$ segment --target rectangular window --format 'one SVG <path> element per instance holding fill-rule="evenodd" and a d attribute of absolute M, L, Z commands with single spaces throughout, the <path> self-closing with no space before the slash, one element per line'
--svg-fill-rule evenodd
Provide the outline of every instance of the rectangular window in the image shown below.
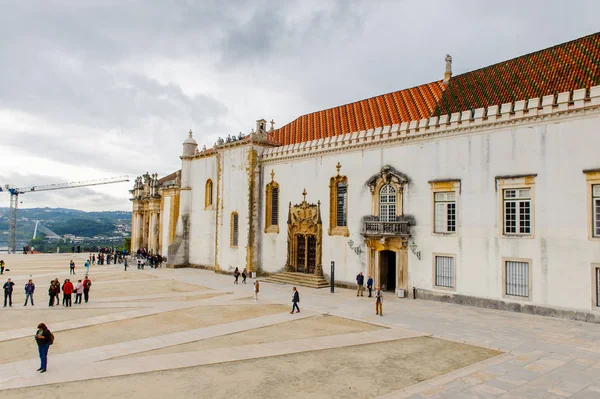
<path fill-rule="evenodd" d="M 531 235 L 531 188 L 523 188 L 521 189 L 507 189 L 503 190 L 504 206 L 504 234 L 508 234 Z"/>
<path fill-rule="evenodd" d="M 441 287 L 454 288 L 454 258 L 447 256 L 435 256 L 435 285 Z"/>
<path fill-rule="evenodd" d="M 339 183 L 337 183 L 336 198 L 337 196 L 336 216 L 336 226 L 340 226 L 344 227 L 347 226 L 347 185 L 344 181 Z"/>
<path fill-rule="evenodd" d="M 529 263 L 520 261 L 505 261 L 505 289 L 506 295 L 529 298 Z"/>
<path fill-rule="evenodd" d="M 453 191 L 449 192 L 438 192 L 434 193 L 434 233 L 452 233 L 456 232 L 456 192 Z"/>
<path fill-rule="evenodd" d="M 594 237 L 600 237 L 600 185 L 592 185 L 592 193 L 593 199 L 592 197 L 593 211 L 593 227 Z"/>
<path fill-rule="evenodd" d="M 271 225 L 278 225 L 278 189 L 277 187 L 273 187 L 271 193 Z"/>
<path fill-rule="evenodd" d="M 595 268 L 595 278 L 596 298 L 596 306 L 599 307 L 600 307 L 600 268 Z"/>
<path fill-rule="evenodd" d="M 239 224 L 239 216 L 236 212 L 232 214 L 231 227 L 231 245 L 232 247 L 236 247 L 238 246 Z"/>

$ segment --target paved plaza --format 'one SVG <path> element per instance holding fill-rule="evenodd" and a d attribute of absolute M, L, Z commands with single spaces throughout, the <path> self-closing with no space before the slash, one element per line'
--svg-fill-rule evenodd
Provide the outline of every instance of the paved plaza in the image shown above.
<path fill-rule="evenodd" d="M 52 278 L 69 279 L 68 261 L 73 258 L 78 266 L 72 280 L 84 277 L 84 255 L 53 255 L 4 255 L 8 270 L 1 281 L 11 277 L 16 284 L 12 307 L 0 308 L 0 394 L 2 398 L 117 397 L 310 398 L 600 398 L 600 325 L 432 302 L 385 297 L 383 317 L 376 316 L 372 298 L 357 298 L 352 290 L 336 289 L 336 293 L 299 287 L 302 312 L 291 315 L 291 286 L 262 283 L 259 303 L 253 301 L 252 283 L 233 285 L 233 277 L 195 269 L 123 270 L 122 265 L 92 266 L 90 273 L 93 283 L 88 304 L 48 308 L 48 283 Z M 45 322 L 55 335 L 55 343 L 50 347 L 48 373 L 36 373 L 39 361 L 33 336 L 38 322 Z M 36 285 L 35 306 L 23 307 L 23 286 L 30 277 Z"/>

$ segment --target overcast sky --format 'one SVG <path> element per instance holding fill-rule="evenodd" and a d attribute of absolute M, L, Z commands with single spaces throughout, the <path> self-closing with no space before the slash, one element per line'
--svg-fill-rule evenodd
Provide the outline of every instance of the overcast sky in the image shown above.
<path fill-rule="evenodd" d="M 257 119 L 275 120 L 277 128 L 306 113 L 443 78 L 445 53 L 452 54 L 454 75 L 596 32 L 599 26 L 600 1 L 508 0 L 491 2 L 479 0 L 313 1 L 224 0 L 150 1 L 112 0 L 0 0 L 0 184 L 24 186 L 149 173 L 169 174 L 180 167 L 181 144 L 191 128 L 199 145 L 212 146 L 217 137 L 251 131 Z M 87 210 L 131 210 L 128 194 L 132 182 L 104 186 L 22 195 L 22 207 L 66 207 Z M 8 194 L 0 194 L 0 206 L 9 206 Z"/>

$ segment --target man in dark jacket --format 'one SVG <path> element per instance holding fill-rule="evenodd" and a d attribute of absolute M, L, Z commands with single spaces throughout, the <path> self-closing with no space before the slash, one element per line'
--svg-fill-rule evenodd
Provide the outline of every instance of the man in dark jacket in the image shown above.
<path fill-rule="evenodd" d="M 296 313 L 299 313 L 300 311 L 298 304 L 300 302 L 299 295 L 298 291 L 297 291 L 296 287 L 293 287 L 293 298 L 292 300 L 293 304 L 292 311 L 289 313 L 293 314 L 294 313 L 294 309 L 297 309 Z"/>
<path fill-rule="evenodd" d="M 369 297 L 372 297 L 372 293 L 373 285 L 374 282 L 372 277 L 370 276 L 369 275 L 367 282 L 367 287 L 369 291 Z"/>
<path fill-rule="evenodd" d="M 42 373 L 46 372 L 47 368 L 47 356 L 50 344 L 52 344 L 51 339 L 51 333 L 47 327 L 44 323 L 40 323 L 37 328 L 38 328 L 35 337 L 36 342 L 38 345 L 38 349 L 41 362 L 40 368 L 36 371 L 40 371 Z"/>
<path fill-rule="evenodd" d="M 86 276 L 83 282 L 83 286 L 84 288 L 83 290 L 85 303 L 87 303 L 89 299 L 89 293 L 92 283 L 92 281 Z"/>
<path fill-rule="evenodd" d="M 49 307 L 53 307 L 57 293 L 57 288 L 54 280 L 51 280 L 48 292 L 49 294 Z"/>
<path fill-rule="evenodd" d="M 31 301 L 31 305 L 34 306 L 33 295 L 33 294 L 35 290 L 35 286 L 31 279 L 30 279 L 24 288 L 26 296 L 24 306 L 27 306 L 27 303 L 30 298 Z"/>
<path fill-rule="evenodd" d="M 358 288 L 357 291 L 357 298 L 360 294 L 360 296 L 363 296 L 364 288 L 364 277 L 362 272 L 361 272 L 357 275 L 356 279 Z"/>
<path fill-rule="evenodd" d="M 13 288 L 15 284 L 11 281 L 10 277 L 4 285 L 3 284 L 4 294 L 4 306 L 5 308 L 7 304 L 7 300 L 8 298 L 9 306 L 12 307 L 12 298 Z"/>

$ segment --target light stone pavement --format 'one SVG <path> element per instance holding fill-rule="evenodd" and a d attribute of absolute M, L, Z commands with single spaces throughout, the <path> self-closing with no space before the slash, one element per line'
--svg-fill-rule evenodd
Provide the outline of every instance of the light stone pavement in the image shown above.
<path fill-rule="evenodd" d="M 59 354 L 50 354 L 51 372 L 41 375 L 33 370 L 40 364 L 37 358 L 0 365 L 0 390 L 115 376 L 241 360 L 253 359 L 422 336 L 430 336 L 500 350 L 504 354 L 386 395 L 381 398 L 600 398 L 600 325 L 426 301 L 386 297 L 383 317 L 375 316 L 373 299 L 356 297 L 353 291 L 336 288 L 335 294 L 330 294 L 328 289 L 318 290 L 300 287 L 302 313 L 293 316 L 285 312 L 201 328 Z M 51 326 L 55 332 L 205 305 L 215 306 L 252 304 L 252 280 L 246 285 L 232 285 L 232 277 L 202 270 L 162 269 L 137 272 L 200 286 L 198 291 L 139 295 L 128 297 L 93 299 L 86 308 L 127 308 L 124 312 L 55 323 Z M 202 351 L 123 358 L 123 356 L 272 325 L 319 314 L 327 314 L 384 326 L 390 329 L 252 345 L 234 348 L 221 348 Z M 291 286 L 262 283 L 259 303 L 291 304 Z M 0 341 L 31 336 L 31 328 L 0 332 Z M 93 271 L 95 275 L 121 273 L 122 266 L 104 266 Z M 223 295 L 209 298 L 177 302 L 168 299 L 215 293 Z M 49 269 L 35 276 L 42 278 L 54 274 Z M 164 299 L 158 302 L 144 303 L 142 299 Z M 119 279 L 110 282 L 119 285 Z"/>

